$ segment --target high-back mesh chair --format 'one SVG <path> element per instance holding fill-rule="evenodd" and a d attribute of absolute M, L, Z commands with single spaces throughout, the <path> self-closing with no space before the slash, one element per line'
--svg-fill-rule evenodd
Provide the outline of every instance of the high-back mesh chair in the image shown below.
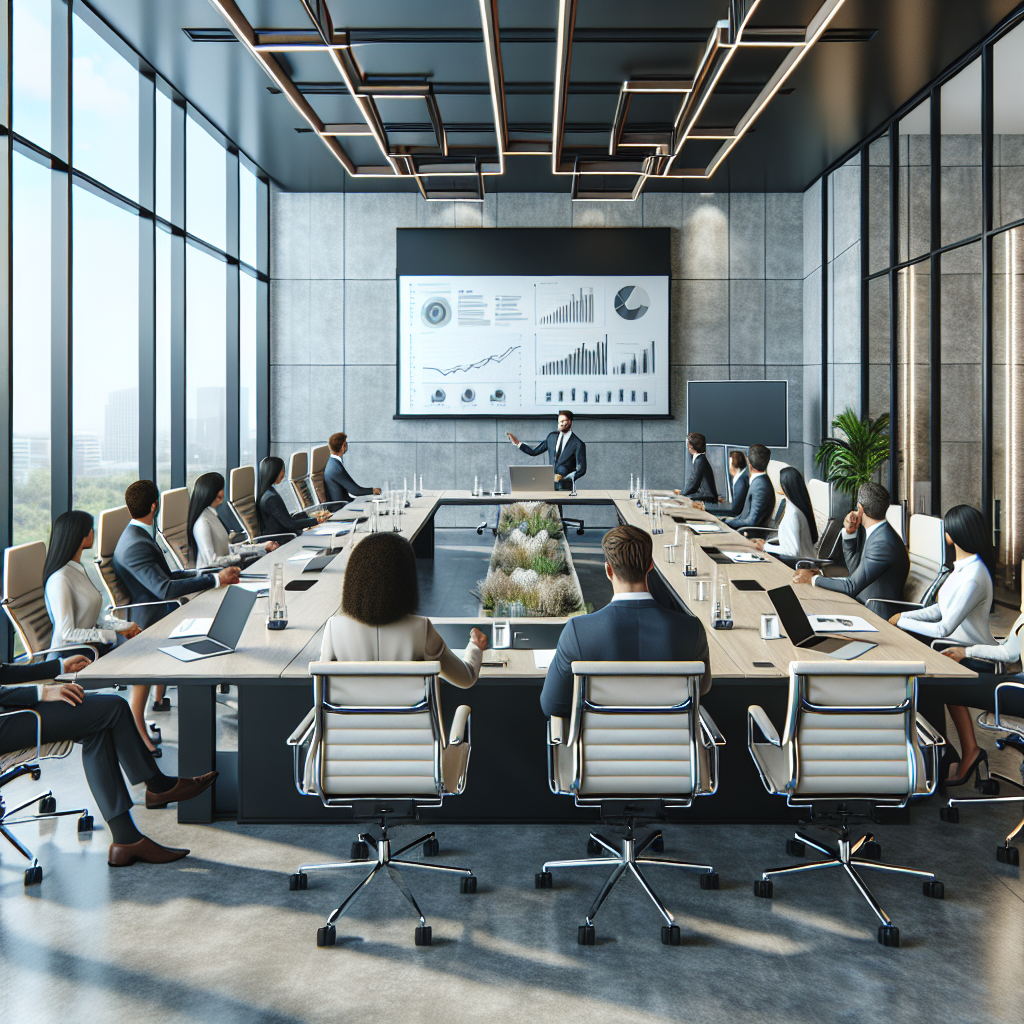
<path fill-rule="evenodd" d="M 462 893 L 476 892 L 476 879 L 469 869 L 398 859 L 407 851 L 421 845 L 428 856 L 439 852 L 434 832 L 430 832 L 392 852 L 388 828 L 396 819 L 415 820 L 419 807 L 441 807 L 444 797 L 464 791 L 470 752 L 470 707 L 458 707 L 448 736 L 443 729 L 439 688 L 440 662 L 333 662 L 309 664 L 313 685 L 313 708 L 287 741 L 294 749 L 295 785 L 301 794 L 319 797 L 325 807 L 346 808 L 350 820 L 373 821 L 379 824 L 380 838 L 362 832 L 352 845 L 351 860 L 338 863 L 301 865 L 290 878 L 290 890 L 306 889 L 309 871 L 367 866 L 369 846 L 375 849 L 376 863 L 349 896 L 332 912 L 317 933 L 318 947 L 336 944 L 336 922 L 373 878 L 385 870 L 412 906 L 419 921 L 415 934 L 416 945 L 431 945 L 431 929 L 397 867 L 448 873 L 459 876 Z"/>
<path fill-rule="evenodd" d="M 46 546 L 40 541 L 10 547 L 5 550 L 3 566 L 4 574 L 2 605 L 31 661 L 48 654 L 88 653 L 93 659 L 98 655 L 97 647 L 87 644 L 71 643 L 56 647 L 51 646 L 53 627 L 45 602 L 43 580 Z"/>
<path fill-rule="evenodd" d="M 1016 750 L 1024 757 L 1024 682 L 1010 680 L 998 684 L 995 689 L 995 710 L 982 712 L 978 717 L 978 724 L 983 730 L 1000 734 L 995 740 L 997 748 L 1001 750 L 1010 747 Z M 959 823 L 959 807 L 975 804 L 1000 804 L 1021 802 L 1024 798 L 1024 791 L 1008 796 L 991 795 L 970 797 L 950 797 L 940 812 L 941 819 L 951 823 Z M 1023 818 L 1009 833 L 996 851 L 996 861 L 1014 866 L 1019 866 L 1019 849 L 1009 844 L 1024 830 Z M 998 795 L 998 782 L 1005 782 L 1019 790 L 1024 790 L 1024 758 L 1020 765 L 1021 783 L 997 772 L 991 773 L 991 779 L 996 781 L 994 791 Z"/>
<path fill-rule="evenodd" d="M 330 455 L 329 445 L 320 445 L 312 448 L 310 457 L 309 476 L 309 482 L 318 503 L 326 503 L 328 496 L 324 480 L 324 476 Z"/>
<path fill-rule="evenodd" d="M 767 791 L 786 798 L 788 806 L 808 809 L 812 821 L 830 821 L 822 826 L 838 836 L 835 849 L 799 831 L 787 844 L 787 853 L 802 857 L 809 846 L 827 859 L 764 871 L 754 885 L 755 896 L 772 898 L 774 877 L 827 868 L 839 868 L 849 877 L 879 919 L 878 941 L 887 946 L 899 946 L 899 932 L 858 873 L 859 868 L 921 877 L 925 896 L 943 898 L 943 886 L 931 872 L 881 862 L 881 849 L 870 832 L 852 839 L 849 827 L 851 816 L 871 815 L 875 808 L 903 808 L 911 798 L 933 794 L 937 783 L 938 751 L 946 742 L 916 711 L 917 678 L 927 667 L 920 662 L 791 662 L 789 696 L 785 725 L 781 735 L 759 705 L 748 708 L 748 748 Z"/>
<path fill-rule="evenodd" d="M 549 785 L 554 793 L 572 795 L 577 806 L 596 809 L 603 820 L 618 821 L 625 826 L 620 848 L 596 831 L 591 833 L 587 852 L 605 854 L 599 857 L 547 862 L 535 877 L 536 888 L 552 888 L 552 868 L 608 867 L 612 870 L 577 933 L 580 945 L 596 944 L 594 917 L 615 884 L 627 870 L 637 880 L 666 922 L 661 931 L 663 944 L 680 945 L 680 929 L 641 871 L 641 865 L 662 865 L 700 872 L 701 889 L 718 889 L 718 876 L 710 865 L 643 856 L 645 850 L 662 851 L 665 845 L 660 828 L 637 840 L 635 831 L 639 821 L 662 818 L 666 809 L 689 807 L 694 798 L 713 794 L 717 789 L 718 747 L 726 742 L 700 703 L 700 684 L 705 668 L 702 662 L 573 662 L 574 691 L 572 716 L 567 724 L 562 718 L 549 719 Z"/>
<path fill-rule="evenodd" d="M 904 590 L 904 601 L 870 597 L 865 604 L 873 611 L 888 618 L 895 610 L 924 607 L 935 602 L 939 588 L 952 570 L 946 563 L 946 549 L 944 521 L 938 517 L 916 514 L 910 517 L 908 554 L 910 567 Z"/>
<path fill-rule="evenodd" d="M 195 563 L 189 550 L 187 535 L 187 522 L 190 497 L 187 488 L 183 487 L 162 492 L 157 521 L 157 531 L 159 537 L 178 570 L 195 569 Z"/>
<path fill-rule="evenodd" d="M 36 740 L 31 747 L 0 753 L 0 835 L 31 863 L 24 873 L 24 886 L 39 884 L 43 878 L 43 870 L 36 856 L 10 830 L 10 826 L 66 816 L 78 815 L 77 831 L 80 837 L 87 836 L 93 831 L 94 821 L 87 808 L 70 809 L 58 811 L 52 790 L 47 790 L 22 801 L 13 807 L 7 808 L 3 788 L 25 775 L 37 781 L 41 775 L 40 760 L 66 757 L 73 749 L 73 740 L 64 740 L 47 743 L 41 742 L 41 719 L 39 713 L 29 707 L 0 713 L 0 720 L 19 715 L 33 715 Z M 33 804 L 37 804 L 37 810 L 20 818 L 16 816 Z"/>

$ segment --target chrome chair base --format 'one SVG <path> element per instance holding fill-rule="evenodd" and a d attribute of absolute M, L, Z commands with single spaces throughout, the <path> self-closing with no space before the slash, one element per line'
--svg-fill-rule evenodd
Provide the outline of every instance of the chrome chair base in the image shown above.
<path fill-rule="evenodd" d="M 945 806 L 940 809 L 940 819 L 950 823 L 959 823 L 959 806 L 984 805 L 1024 802 L 1024 791 L 1015 795 L 1005 796 L 949 797 Z M 1024 818 L 1010 831 L 996 851 L 996 857 L 999 862 L 1015 866 L 1019 866 L 1019 850 L 1010 844 L 1024 829 Z M 1018 790 L 1024 789 L 1018 781 L 993 771 L 988 778 L 1014 786 Z M 1022 764 L 1022 775 L 1024 775 L 1024 764 Z"/>
<path fill-rule="evenodd" d="M 0 836 L 18 851 L 29 862 L 29 866 L 25 871 L 25 886 L 40 884 L 44 875 L 37 856 L 10 831 L 9 826 L 23 824 L 68 816 L 79 816 L 78 831 L 80 837 L 84 835 L 88 836 L 93 831 L 93 819 L 86 808 L 56 810 L 56 802 L 51 790 L 46 790 L 9 809 L 0 797 Z M 51 808 L 19 818 L 13 816 L 34 804 Z M 30 774 L 22 770 L 32 766 L 21 766 L 17 771 L 21 774 Z M 5 780 L 0 779 L 0 785 Z"/>
<path fill-rule="evenodd" d="M 437 843 L 434 832 L 430 832 L 392 852 L 386 825 L 382 825 L 380 840 L 368 833 L 359 833 L 358 845 L 371 848 L 376 852 L 376 861 L 369 872 L 346 898 L 328 917 L 324 926 L 318 929 L 317 946 L 334 946 L 336 939 L 336 922 L 352 905 L 373 879 L 384 871 L 410 904 L 419 921 L 415 936 L 416 945 L 431 945 L 431 930 L 412 892 L 397 867 L 453 874 L 460 877 L 460 891 L 464 893 L 476 893 L 477 880 L 470 869 L 401 859 L 400 855 L 419 846 L 436 853 Z M 308 872 L 359 867 L 366 868 L 370 860 L 357 858 L 334 863 L 300 865 L 296 873 L 290 876 L 290 890 L 303 890 L 307 888 Z"/>
<path fill-rule="evenodd" d="M 885 863 L 866 855 L 868 850 L 881 852 L 871 833 L 866 833 L 855 840 L 851 840 L 849 830 L 844 826 L 834 828 L 838 836 L 838 848 L 832 848 L 801 832 L 794 832 L 794 841 L 787 843 L 787 852 L 801 856 L 804 847 L 809 847 L 823 855 L 828 859 L 766 870 L 754 884 L 755 895 L 762 898 L 773 898 L 773 875 L 790 875 L 829 868 L 839 868 L 845 872 L 880 921 L 877 941 L 886 946 L 899 946 L 899 932 L 875 898 L 857 870 L 866 868 L 886 873 L 910 875 L 923 879 L 923 891 L 926 896 L 938 899 L 944 898 L 944 888 L 941 882 L 936 881 L 934 873 L 904 866 Z M 865 854 L 859 857 L 855 855 L 862 850 Z"/>
<path fill-rule="evenodd" d="M 640 865 L 666 866 L 701 872 L 701 889 L 717 889 L 719 878 L 713 866 L 641 855 L 664 836 L 660 830 L 654 830 L 642 839 L 636 839 L 632 825 L 627 825 L 626 835 L 621 839 L 621 850 L 617 850 L 611 841 L 596 832 L 590 833 L 591 843 L 607 852 L 609 856 L 545 862 L 541 872 L 535 876 L 536 888 L 552 888 L 552 869 L 587 867 L 612 867 L 611 872 L 587 913 L 584 925 L 579 926 L 578 943 L 585 945 L 595 945 L 594 918 L 615 885 L 627 871 L 633 876 L 650 899 L 666 923 L 662 930 L 662 942 L 671 945 L 680 945 L 680 932 L 672 914 L 651 886 L 641 870 Z"/>

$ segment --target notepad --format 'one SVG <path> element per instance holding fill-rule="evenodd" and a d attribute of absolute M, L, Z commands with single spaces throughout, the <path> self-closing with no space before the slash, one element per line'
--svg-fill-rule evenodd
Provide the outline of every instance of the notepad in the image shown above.
<path fill-rule="evenodd" d="M 752 552 L 738 551 L 727 551 L 723 553 L 734 563 L 752 563 L 765 562 L 768 560 L 762 556 Z"/>
<path fill-rule="evenodd" d="M 213 621 L 213 617 L 184 618 L 169 634 L 169 638 L 174 639 L 181 637 L 192 636 L 203 636 L 208 633 L 212 625 Z"/>
<path fill-rule="evenodd" d="M 687 524 L 693 533 L 698 534 L 710 534 L 723 532 L 721 527 L 711 523 L 701 523 L 691 522 Z"/>
<path fill-rule="evenodd" d="M 555 649 L 534 649 L 532 653 L 534 657 L 535 666 L 537 670 L 547 670 L 555 654 Z"/>
<path fill-rule="evenodd" d="M 851 632 L 877 632 L 880 631 L 861 616 L 840 614 L 834 615 L 825 615 L 809 614 L 808 619 L 816 633 Z"/>

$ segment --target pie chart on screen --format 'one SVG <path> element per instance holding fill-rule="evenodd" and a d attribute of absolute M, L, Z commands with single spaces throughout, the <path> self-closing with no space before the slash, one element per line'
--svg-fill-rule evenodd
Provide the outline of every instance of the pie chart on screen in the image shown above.
<path fill-rule="evenodd" d="M 642 288 L 632 285 L 627 285 L 617 292 L 614 299 L 614 310 L 622 318 L 628 320 L 637 320 L 644 316 L 650 305 L 650 298 Z"/>

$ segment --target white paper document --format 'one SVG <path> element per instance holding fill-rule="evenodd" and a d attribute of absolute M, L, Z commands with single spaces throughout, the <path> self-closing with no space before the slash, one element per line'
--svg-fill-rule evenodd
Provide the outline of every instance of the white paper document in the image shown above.
<path fill-rule="evenodd" d="M 873 626 L 862 617 L 854 615 L 823 615 L 811 614 L 808 618 L 815 632 L 825 633 L 842 632 L 878 632 L 877 628 Z"/>
<path fill-rule="evenodd" d="M 207 634 L 212 625 L 213 621 L 212 617 L 185 618 L 169 633 L 169 638 L 174 639 L 181 637 L 198 636 L 203 636 Z"/>
<path fill-rule="evenodd" d="M 768 560 L 760 555 L 753 552 L 737 551 L 722 551 L 733 563 L 754 563 L 765 562 Z"/>
<path fill-rule="evenodd" d="M 695 534 L 707 534 L 723 532 L 720 526 L 710 523 L 689 523 L 689 527 Z"/>
<path fill-rule="evenodd" d="M 535 666 L 537 670 L 547 670 L 555 654 L 555 649 L 535 649 L 533 651 Z"/>
<path fill-rule="evenodd" d="M 265 597 L 269 590 L 269 581 L 265 580 L 243 580 L 234 586 L 254 592 L 258 595 L 262 593 Z"/>

